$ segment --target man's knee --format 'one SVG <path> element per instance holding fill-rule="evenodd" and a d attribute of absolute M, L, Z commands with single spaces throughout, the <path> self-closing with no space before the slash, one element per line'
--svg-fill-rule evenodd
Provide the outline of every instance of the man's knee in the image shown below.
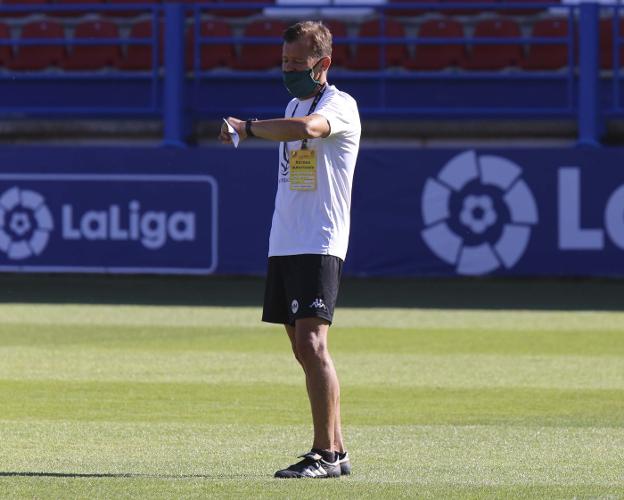
<path fill-rule="evenodd" d="M 293 346 L 296 358 L 303 364 L 321 362 L 326 359 L 328 355 L 327 344 L 327 334 L 329 323 L 324 320 L 314 318 L 303 320 L 297 321 L 295 339 Z"/>

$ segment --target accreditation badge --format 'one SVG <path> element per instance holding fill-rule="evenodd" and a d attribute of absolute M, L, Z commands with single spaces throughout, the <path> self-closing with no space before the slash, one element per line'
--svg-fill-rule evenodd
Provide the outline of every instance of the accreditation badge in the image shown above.
<path fill-rule="evenodd" d="M 290 189 L 296 191 L 312 191 L 316 190 L 317 180 L 317 162 L 315 150 L 305 149 L 291 151 L 290 158 Z"/>

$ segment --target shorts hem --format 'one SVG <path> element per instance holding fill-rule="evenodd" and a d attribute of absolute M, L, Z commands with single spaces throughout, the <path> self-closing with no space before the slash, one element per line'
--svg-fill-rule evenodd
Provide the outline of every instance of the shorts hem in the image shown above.
<path fill-rule="evenodd" d="M 274 324 L 279 324 L 283 325 L 286 324 L 290 324 L 289 320 L 284 320 L 264 318 L 264 316 L 261 320 L 262 322 Z"/>
<path fill-rule="evenodd" d="M 294 321 L 301 319 L 316 318 L 323 319 L 329 322 L 330 326 L 333 322 L 333 318 L 328 315 L 329 314 L 320 313 L 308 312 L 310 313 L 305 313 L 300 315 L 296 315 L 293 320 Z"/>

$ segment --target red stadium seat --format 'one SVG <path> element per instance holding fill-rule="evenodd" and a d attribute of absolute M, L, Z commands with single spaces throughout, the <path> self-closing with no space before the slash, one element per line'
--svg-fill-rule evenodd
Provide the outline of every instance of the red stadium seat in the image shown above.
<path fill-rule="evenodd" d="M 16 70 L 40 70 L 55 65 L 60 65 L 65 58 L 66 54 L 64 29 L 60 24 L 52 21 L 38 21 L 29 23 L 23 26 L 20 38 L 22 40 L 51 39 L 58 40 L 58 44 L 52 45 L 18 45 L 15 57 L 7 66 L 11 69 Z"/>
<path fill-rule="evenodd" d="M 222 66 L 228 66 L 232 65 L 235 59 L 234 44 L 220 43 L 218 44 L 205 44 L 201 46 L 200 53 L 200 69 L 204 70 Z M 227 37 L 232 36 L 232 28 L 226 23 L 219 20 L 201 22 L 200 32 L 202 37 Z M 187 29 L 186 36 L 186 66 L 189 70 L 194 68 L 195 42 L 195 26 L 191 26 Z"/>
<path fill-rule="evenodd" d="M 377 70 L 381 68 L 381 63 L 380 59 L 381 53 L 379 44 L 357 44 L 355 57 L 349 60 L 346 65 L 349 69 L 366 70 Z M 361 25 L 358 37 L 377 37 L 382 36 L 382 32 L 389 38 L 405 38 L 405 30 L 402 24 L 395 20 L 391 19 L 385 19 L 385 27 L 382 31 L 379 20 L 373 20 L 365 22 Z M 402 66 L 407 58 L 407 47 L 403 42 L 386 46 L 385 53 L 385 66 Z"/>
<path fill-rule="evenodd" d="M 568 66 L 568 47 L 565 41 L 561 44 L 553 45 L 549 44 L 547 45 L 536 43 L 530 43 L 527 56 L 522 65 L 523 68 L 529 70 L 556 70 Z M 534 23 L 532 30 L 531 37 L 551 38 L 560 37 L 564 38 L 568 36 L 568 23 L 567 19 L 544 19 Z"/>
<path fill-rule="evenodd" d="M 12 51 L 10 46 L 6 45 L 2 45 L 0 48 L 0 66 L 3 66 L 9 63 L 12 59 Z M 0 23 L 0 40 L 7 41 L 11 39 L 9 27 L 6 24 Z"/>
<path fill-rule="evenodd" d="M 121 47 L 118 43 L 117 45 L 74 45 L 69 55 L 63 64 L 63 68 L 67 70 L 89 70 L 100 69 L 109 66 L 116 66 L 121 58 Z M 81 23 L 77 26 L 74 34 L 74 39 L 91 40 L 101 38 L 119 39 L 119 33 L 116 25 L 107 21 L 89 21 Z"/>
<path fill-rule="evenodd" d="M 406 8 L 401 6 L 401 4 L 432 3 L 438 3 L 439 0 L 389 0 L 387 4 L 390 8 L 386 9 L 386 15 L 390 16 L 403 17 L 413 17 L 420 16 L 427 13 L 427 11 L 423 9 Z"/>
<path fill-rule="evenodd" d="M 344 66 L 349 59 L 349 44 L 336 44 L 334 41 L 332 53 L 332 62 L 333 66 Z M 344 22 L 337 20 L 324 20 L 323 22 L 328 28 L 332 34 L 333 39 L 340 38 L 344 38 L 348 36 L 347 26 Z"/>
<path fill-rule="evenodd" d="M 484 12 L 484 8 L 480 7 L 474 7 L 470 8 L 470 4 L 495 4 L 497 0 L 439 0 L 442 5 L 450 3 L 458 4 L 456 3 L 466 4 L 466 8 L 455 8 L 445 9 L 441 11 L 444 15 L 453 16 L 464 16 L 475 15 L 480 14 Z"/>
<path fill-rule="evenodd" d="M 281 66 L 282 53 L 281 42 L 269 45 L 267 44 L 258 45 L 242 44 L 240 58 L 233 65 L 234 68 L 244 70 L 259 70 L 268 69 Z M 286 24 L 280 21 L 253 21 L 244 28 L 244 37 L 276 37 L 281 40 L 283 33 L 286 28 Z"/>
<path fill-rule="evenodd" d="M 405 67 L 409 69 L 422 70 L 438 70 L 461 65 L 466 56 L 466 50 L 465 45 L 461 44 L 450 43 L 447 45 L 416 45 L 414 57 L 406 62 Z M 460 22 L 453 20 L 432 19 L 423 23 L 420 27 L 418 37 L 424 39 L 447 38 L 464 38 L 464 33 L 463 26 Z"/>
<path fill-rule="evenodd" d="M 600 21 L 599 35 L 600 51 L 600 68 L 605 69 L 611 69 L 613 66 L 613 18 L 605 18 Z M 624 69 L 624 45 L 620 46 L 619 55 L 619 67 Z M 618 29 L 620 38 L 624 38 L 624 19 L 620 19 Z"/>
<path fill-rule="evenodd" d="M 137 16 L 143 14 L 148 14 L 153 11 L 146 9 L 141 11 L 130 10 L 122 11 L 107 11 L 106 15 L 110 16 L 119 17 L 132 17 Z M 108 4 L 143 4 L 156 5 L 161 2 L 158 0 L 108 0 Z"/>
<path fill-rule="evenodd" d="M 96 12 L 99 5 L 104 4 L 105 0 L 56 0 L 55 4 L 58 5 L 76 4 L 89 5 L 93 5 L 94 9 L 88 10 L 64 11 L 50 12 L 49 15 L 60 17 L 71 17 L 84 15 Z"/>
<path fill-rule="evenodd" d="M 215 16 L 224 17 L 246 17 L 261 13 L 260 12 L 265 6 L 274 4 L 274 0 L 212 0 L 212 3 L 223 4 L 248 3 L 246 4 L 255 3 L 259 5 L 259 9 L 217 9 L 204 11 Z"/>
<path fill-rule="evenodd" d="M 522 60 L 522 45 L 518 43 L 510 44 L 502 44 L 506 38 L 521 37 L 521 33 L 519 25 L 514 21 L 510 19 L 501 18 L 499 19 L 489 19 L 478 22 L 475 27 L 474 38 L 491 38 L 500 39 L 501 44 L 473 44 L 472 47 L 472 52 L 462 66 L 463 68 L 471 70 L 497 70 L 520 64 Z"/>
<path fill-rule="evenodd" d="M 152 45 L 128 45 L 126 55 L 118 62 L 117 67 L 123 70 L 152 70 Z M 132 26 L 129 36 L 131 38 L 151 40 L 153 32 L 152 21 L 147 20 L 136 23 Z M 159 66 L 163 60 L 163 53 L 164 25 L 162 22 L 159 27 Z"/>

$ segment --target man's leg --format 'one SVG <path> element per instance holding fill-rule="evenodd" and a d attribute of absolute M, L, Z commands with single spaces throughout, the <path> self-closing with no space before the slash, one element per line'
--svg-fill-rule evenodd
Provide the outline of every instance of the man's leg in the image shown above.
<path fill-rule="evenodd" d="M 304 369 L 312 413 L 314 429 L 314 437 L 313 448 L 331 451 L 335 451 L 335 431 L 339 393 L 339 384 L 334 365 L 328 350 L 327 339 L 329 324 L 326 320 L 319 318 L 304 318 L 296 321 L 295 334 L 295 340 L 296 356 L 302 365 Z"/>
<path fill-rule="evenodd" d="M 344 446 L 341 428 L 340 405 L 340 391 L 338 386 L 335 408 L 334 437 L 334 449 L 331 451 L 336 451 L 342 453 L 344 452 Z M 295 358 L 300 364 L 304 370 L 305 374 L 305 366 L 299 358 L 297 350 L 296 335 L 295 336 L 296 328 L 288 324 L 284 324 L 285 328 L 290 341 Z M 306 387 L 308 390 L 308 395 L 310 398 L 307 376 L 306 377 Z"/>

